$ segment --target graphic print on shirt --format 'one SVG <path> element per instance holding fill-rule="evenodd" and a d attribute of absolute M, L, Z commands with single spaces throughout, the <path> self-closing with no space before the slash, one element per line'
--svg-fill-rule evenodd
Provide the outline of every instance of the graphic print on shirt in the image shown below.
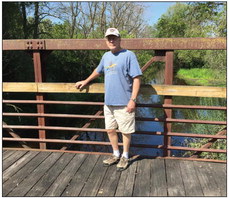
<path fill-rule="evenodd" d="M 111 62 L 108 66 L 104 66 L 104 67 L 106 71 L 106 75 L 118 74 L 117 73 L 117 64 L 112 64 Z"/>

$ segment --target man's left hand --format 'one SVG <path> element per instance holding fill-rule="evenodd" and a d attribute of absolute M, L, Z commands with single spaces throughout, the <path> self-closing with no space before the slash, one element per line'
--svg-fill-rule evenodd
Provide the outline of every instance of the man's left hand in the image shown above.
<path fill-rule="evenodd" d="M 134 112 L 136 107 L 136 103 L 132 100 L 130 100 L 127 106 L 127 112 L 132 113 L 130 112 Z"/>

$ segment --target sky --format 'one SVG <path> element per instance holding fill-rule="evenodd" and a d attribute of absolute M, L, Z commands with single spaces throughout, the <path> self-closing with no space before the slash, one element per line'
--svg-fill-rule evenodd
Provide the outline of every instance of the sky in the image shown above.
<path fill-rule="evenodd" d="M 175 4 L 176 4 L 176 2 L 172 2 L 173 1 L 169 2 L 144 2 L 145 7 L 146 5 L 145 15 L 146 16 L 144 16 L 147 21 L 149 25 L 155 25 L 153 24 L 157 23 L 158 19 L 160 18 L 162 14 L 166 13 L 167 9 L 171 6 Z"/>

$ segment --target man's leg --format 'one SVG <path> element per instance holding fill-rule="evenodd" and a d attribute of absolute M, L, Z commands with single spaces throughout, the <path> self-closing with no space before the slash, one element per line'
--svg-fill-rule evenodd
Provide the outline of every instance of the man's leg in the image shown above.
<path fill-rule="evenodd" d="M 129 157 L 128 154 L 129 154 L 129 150 L 131 141 L 131 134 L 122 134 L 123 140 L 123 156 L 127 158 Z"/>
<path fill-rule="evenodd" d="M 113 164 L 118 162 L 120 158 L 120 154 L 118 146 L 118 136 L 116 131 L 115 129 L 113 130 L 107 130 L 108 136 L 112 146 L 113 151 L 113 155 L 107 159 L 104 160 L 103 163 L 105 166 L 109 166 Z"/>
<path fill-rule="evenodd" d="M 113 151 L 115 151 L 119 150 L 118 145 L 118 136 L 116 130 L 115 129 L 113 130 L 107 130 L 108 136 L 112 146 Z"/>
<path fill-rule="evenodd" d="M 118 145 L 118 137 L 117 133 L 115 129 L 118 127 L 117 122 L 114 116 L 113 111 L 113 107 L 104 105 L 104 112 L 105 120 L 105 124 L 107 131 L 108 137 L 111 143 L 113 151 L 113 155 L 117 156 L 118 158 L 120 155 Z"/>
<path fill-rule="evenodd" d="M 122 134 L 123 140 L 123 153 L 121 159 L 117 165 L 117 170 L 120 171 L 125 170 L 127 167 L 129 163 L 129 151 L 131 139 L 131 134 Z"/>

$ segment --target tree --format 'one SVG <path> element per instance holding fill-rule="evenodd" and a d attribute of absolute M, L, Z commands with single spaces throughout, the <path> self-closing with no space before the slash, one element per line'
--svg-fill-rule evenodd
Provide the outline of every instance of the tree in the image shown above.
<path fill-rule="evenodd" d="M 23 38 L 22 21 L 20 6 L 21 5 L 17 2 L 3 2 L 2 5 L 2 12 L 3 10 L 2 17 L 2 38 L 4 39 Z"/>
<path fill-rule="evenodd" d="M 188 36 L 193 36 L 193 34 L 195 34 L 200 35 L 203 30 L 203 36 L 213 37 L 218 36 L 224 36 L 218 34 L 218 28 L 219 30 L 218 24 L 220 21 L 225 23 L 226 21 L 225 14 L 226 14 L 225 10 L 226 6 L 225 2 L 193 2 L 195 3 L 190 3 L 189 10 L 187 17 L 187 19 L 189 22 L 189 30 L 191 31 L 187 31 L 186 34 Z M 223 28 L 222 26 L 221 28 L 226 29 L 226 28 L 225 24 Z M 225 17 L 221 17 L 219 16 L 224 16 Z"/>
<path fill-rule="evenodd" d="M 209 37 L 226 36 L 226 3 L 214 2 L 197 2 L 193 3 L 186 4 L 182 3 L 178 3 L 168 9 L 168 10 L 159 20 L 156 26 L 156 36 L 161 37 Z M 198 68 L 207 67 L 212 69 L 220 75 L 226 72 L 226 57 L 224 51 L 219 51 L 193 50 L 186 50 L 182 51 L 176 51 L 175 58 L 176 65 L 176 69 L 183 68 L 193 68 L 200 67 Z M 220 74 L 218 69 L 217 69 L 220 64 L 221 69 Z M 214 62 L 212 57 L 214 57 Z"/>
<path fill-rule="evenodd" d="M 128 34 L 132 34 L 136 37 L 140 37 L 141 33 L 145 26 L 144 21 L 142 16 L 144 11 L 144 9 L 143 5 L 139 3 L 127 2 L 110 2 L 110 6 L 108 8 L 110 20 L 109 22 L 110 26 L 118 28 L 127 31 Z"/>
<path fill-rule="evenodd" d="M 144 22 L 143 17 L 144 8 L 142 4 L 138 3 L 128 2 L 54 2 L 50 2 L 48 6 L 50 15 L 59 19 L 60 20 L 69 24 L 69 34 L 70 38 L 88 38 L 100 38 L 104 36 L 104 33 L 107 28 L 112 26 L 121 29 L 129 34 L 133 34 L 136 37 L 140 37 L 143 30 L 145 26 Z"/>
<path fill-rule="evenodd" d="M 168 9 L 166 13 L 162 15 L 163 16 L 159 19 L 157 24 L 156 25 L 156 34 L 155 36 L 160 38 L 161 37 L 169 38 L 174 37 L 185 37 L 185 33 L 188 28 L 186 16 L 188 11 L 188 7 L 190 7 L 186 4 L 180 3 L 178 3 Z"/>
<path fill-rule="evenodd" d="M 157 37 L 205 37 L 224 36 L 217 33 L 221 32 L 225 32 L 226 28 L 225 23 L 226 25 L 226 4 L 218 2 L 196 2 L 192 3 L 177 3 L 173 6 L 170 7 L 166 13 L 162 15 L 158 22 L 156 26 L 157 32 Z M 220 31 L 218 24 L 221 24 Z"/>

